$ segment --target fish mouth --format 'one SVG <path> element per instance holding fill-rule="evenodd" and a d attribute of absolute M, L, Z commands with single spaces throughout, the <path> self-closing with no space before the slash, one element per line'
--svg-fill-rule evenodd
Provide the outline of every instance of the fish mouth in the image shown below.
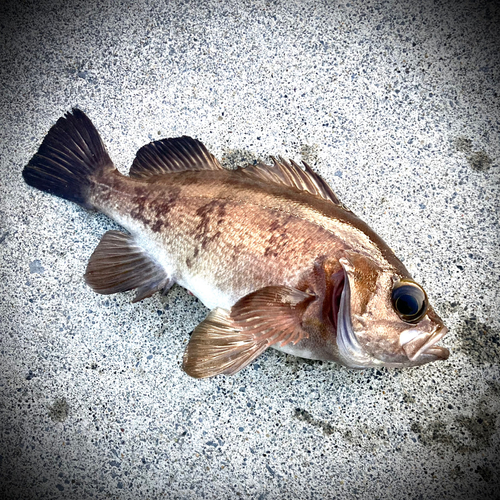
<path fill-rule="evenodd" d="M 443 325 L 430 334 L 426 332 L 422 332 L 416 329 L 409 329 L 402 332 L 401 337 L 402 348 L 410 361 L 415 362 L 425 362 L 437 360 L 446 360 L 449 356 L 449 350 L 435 344 L 445 336 L 448 331 L 447 327 Z M 407 338 L 412 340 L 405 341 Z"/>

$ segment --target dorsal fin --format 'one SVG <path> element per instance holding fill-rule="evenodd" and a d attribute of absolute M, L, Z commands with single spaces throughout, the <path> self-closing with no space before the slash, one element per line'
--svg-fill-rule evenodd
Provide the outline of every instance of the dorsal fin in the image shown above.
<path fill-rule="evenodd" d="M 130 177 L 141 178 L 146 178 L 175 172 L 209 170 L 224 170 L 218 161 L 206 148 L 200 141 L 187 136 L 183 136 L 179 138 L 170 138 L 152 142 L 139 149 L 129 173 Z M 292 160 L 288 162 L 281 158 L 271 157 L 273 164 L 269 165 L 262 162 L 242 168 L 238 168 L 234 172 L 238 174 L 265 182 L 283 185 L 307 192 L 313 195 L 342 206 L 341 202 L 325 181 L 303 160 L 304 169 Z"/>
<path fill-rule="evenodd" d="M 302 191 L 306 191 L 315 196 L 320 197 L 335 204 L 342 205 L 339 199 L 319 174 L 315 173 L 307 163 L 303 160 L 304 169 L 291 159 L 289 163 L 280 157 L 271 157 L 274 165 L 268 165 L 262 162 L 242 168 L 237 169 L 242 174 L 253 178 L 265 181 L 288 186 Z"/>
<path fill-rule="evenodd" d="M 136 178 L 144 178 L 176 172 L 191 170 L 195 171 L 204 170 L 222 170 L 223 168 L 218 161 L 206 148 L 200 141 L 187 136 L 183 136 L 179 138 L 170 138 L 152 142 L 140 148 L 137 154 L 129 173 L 130 176 Z"/>

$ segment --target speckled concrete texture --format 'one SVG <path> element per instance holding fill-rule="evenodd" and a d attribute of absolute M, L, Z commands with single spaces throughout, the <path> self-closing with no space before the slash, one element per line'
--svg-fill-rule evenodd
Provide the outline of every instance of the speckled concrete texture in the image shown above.
<path fill-rule="evenodd" d="M 342 499 L 498 499 L 500 382 L 499 249 L 500 68 L 499 11 L 496 2 L 300 1 L 60 1 L 2 3 L 0 7 L 1 62 L 0 106 L 0 497 L 7 499 L 169 498 Z M 423 286 L 451 331 L 442 343 L 452 351 L 449 360 L 413 369 L 350 371 L 332 364 L 302 360 L 271 350 L 236 376 L 199 381 L 186 376 L 179 367 L 189 334 L 208 311 L 184 290 L 176 286 L 165 299 L 158 295 L 131 305 L 132 292 L 106 297 L 94 294 L 82 280 L 87 261 L 104 232 L 117 227 L 110 219 L 24 185 L 21 173 L 53 122 L 73 106 L 82 108 L 96 124 L 116 165 L 126 173 L 138 148 L 151 140 L 185 134 L 201 139 L 228 166 L 274 154 L 311 163 L 350 208 L 380 233 Z"/>

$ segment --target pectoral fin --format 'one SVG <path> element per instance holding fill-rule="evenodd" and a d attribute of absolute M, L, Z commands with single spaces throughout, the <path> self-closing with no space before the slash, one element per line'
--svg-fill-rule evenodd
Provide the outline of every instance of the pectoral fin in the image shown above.
<path fill-rule="evenodd" d="M 221 374 L 232 375 L 249 364 L 270 346 L 278 343 L 282 346 L 290 342 L 295 344 L 308 335 L 301 327 L 302 317 L 310 302 L 314 300 L 314 296 L 292 288 L 273 286 L 263 288 L 242 298 L 228 311 L 218 308 L 210 312 L 206 319 L 196 327 L 184 354 L 183 367 L 187 374 L 196 378 L 210 377 Z"/>
<path fill-rule="evenodd" d="M 108 231 L 102 238 L 91 257 L 88 264 L 85 276 L 85 281 L 95 292 L 103 294 L 110 294 L 137 289 L 136 295 L 133 302 L 137 302 L 152 295 L 159 290 L 167 291 L 175 282 L 169 277 L 161 265 L 139 245 L 135 241 L 133 236 L 117 231 Z"/>

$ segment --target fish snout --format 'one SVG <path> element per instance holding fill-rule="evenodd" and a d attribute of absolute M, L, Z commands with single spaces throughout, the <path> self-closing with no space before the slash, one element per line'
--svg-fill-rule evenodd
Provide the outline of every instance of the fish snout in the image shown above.
<path fill-rule="evenodd" d="M 435 331 L 430 333 L 413 328 L 405 330 L 400 334 L 400 343 L 403 350 L 411 362 L 417 361 L 425 355 L 426 357 L 430 356 L 433 358 L 428 361 L 439 360 L 446 360 L 449 356 L 449 350 L 443 347 L 435 345 L 439 340 L 445 336 L 448 331 L 447 327 L 443 325 Z"/>

